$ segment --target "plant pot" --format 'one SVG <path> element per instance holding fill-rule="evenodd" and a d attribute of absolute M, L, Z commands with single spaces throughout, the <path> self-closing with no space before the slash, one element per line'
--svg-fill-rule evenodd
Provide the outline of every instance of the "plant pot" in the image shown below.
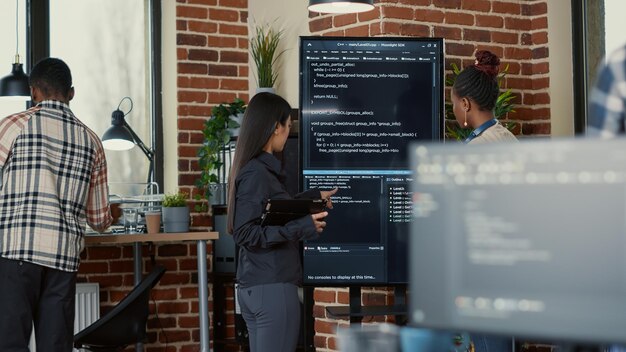
<path fill-rule="evenodd" d="M 185 206 L 186 207 L 162 207 L 162 217 L 164 232 L 168 233 L 183 232 L 189 232 L 190 213 L 189 208 Z"/>
<path fill-rule="evenodd" d="M 211 195 L 208 201 L 210 205 L 223 205 L 227 203 L 227 183 L 216 183 L 208 185 Z"/>
<path fill-rule="evenodd" d="M 270 87 L 260 87 L 256 88 L 256 94 L 263 92 L 267 92 L 271 93 L 276 94 L 275 89 L 276 88 Z"/>

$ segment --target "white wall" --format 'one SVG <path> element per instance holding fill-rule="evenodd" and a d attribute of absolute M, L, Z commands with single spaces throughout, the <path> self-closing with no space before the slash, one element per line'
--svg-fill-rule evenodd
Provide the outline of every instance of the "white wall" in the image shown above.
<path fill-rule="evenodd" d="M 574 132 L 573 87 L 572 39 L 571 1 L 547 1 L 548 9 L 548 39 L 550 74 L 550 85 L 549 90 L 551 102 L 550 104 L 551 112 L 551 133 L 553 137 L 560 137 L 573 136 Z"/>
<path fill-rule="evenodd" d="M 298 54 L 299 36 L 310 35 L 308 24 L 308 1 L 302 0 L 250 0 L 248 5 L 249 19 L 249 37 L 254 34 L 255 23 L 261 24 L 270 23 L 277 29 L 283 29 L 284 33 L 281 48 L 286 50 L 281 59 L 278 82 L 276 92 L 287 100 L 293 109 L 298 107 L 299 91 L 299 59 Z M 249 60 L 251 66 L 249 76 L 250 97 L 254 96 L 257 86 L 255 75 L 255 69 L 251 56 Z"/>

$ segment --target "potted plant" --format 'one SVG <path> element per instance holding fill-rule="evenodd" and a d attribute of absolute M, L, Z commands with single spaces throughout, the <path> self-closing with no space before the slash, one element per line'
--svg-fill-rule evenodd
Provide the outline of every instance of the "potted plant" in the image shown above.
<path fill-rule="evenodd" d="M 212 204 L 225 204 L 226 198 L 226 183 L 228 175 L 224 162 L 228 155 L 227 151 L 231 138 L 238 134 L 239 122 L 245 110 L 245 105 L 243 100 L 237 98 L 231 103 L 222 103 L 212 108 L 212 116 L 205 123 L 202 131 L 204 138 L 203 144 L 198 151 L 200 173 L 200 178 L 196 180 L 196 187 L 201 190 L 201 194 L 197 194 L 194 198 L 198 200 L 205 198 Z M 206 211 L 206 203 L 196 207 L 197 211 Z"/>
<path fill-rule="evenodd" d="M 445 108 L 445 115 L 447 120 L 452 120 L 451 124 L 446 123 L 446 131 L 448 136 L 457 140 L 465 140 L 473 130 L 461 128 L 455 121 L 452 104 L 446 101 Z M 515 97 L 510 88 L 505 91 L 500 93 L 496 101 L 494 109 L 494 117 L 498 119 L 510 112 L 515 112 L 512 101 Z M 446 79 L 446 85 L 450 87 L 454 85 L 457 76 L 460 74 L 461 70 L 456 64 L 452 63 L 452 76 Z M 503 80 L 508 72 L 508 65 L 498 74 L 498 85 L 501 86 Z M 510 121 L 503 124 L 507 129 L 512 130 L 516 125 Z"/>
<path fill-rule="evenodd" d="M 278 72 L 276 68 L 278 59 L 285 51 L 278 51 L 278 47 L 283 33 L 282 30 L 277 31 L 269 24 L 256 26 L 255 33 L 250 42 L 251 48 L 251 53 L 256 69 L 256 78 L 258 87 L 257 92 L 264 91 L 274 92 L 274 86 L 277 80 Z"/>
<path fill-rule="evenodd" d="M 188 194 L 184 192 L 178 192 L 173 194 L 165 194 L 162 203 L 162 212 L 164 232 L 168 233 L 175 232 L 189 232 L 190 212 L 187 206 L 187 200 Z"/>

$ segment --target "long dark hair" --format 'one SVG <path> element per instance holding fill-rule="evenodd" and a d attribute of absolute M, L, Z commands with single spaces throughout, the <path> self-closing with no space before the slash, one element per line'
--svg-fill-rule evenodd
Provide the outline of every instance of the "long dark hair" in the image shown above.
<path fill-rule="evenodd" d="M 475 64 L 466 67 L 456 78 L 453 88 L 456 95 L 460 98 L 467 97 L 472 99 L 479 105 L 479 109 L 485 111 L 489 111 L 494 109 L 499 93 L 499 87 L 497 79 L 499 69 L 500 59 L 494 54 L 489 51 L 484 50 L 482 51 L 477 51 L 475 55 L 476 59 Z"/>
<path fill-rule="evenodd" d="M 227 231 L 232 234 L 234 231 L 234 223 L 236 192 L 236 188 L 235 181 L 241 168 L 252 159 L 260 154 L 274 132 L 278 124 L 285 126 L 290 116 L 291 108 L 288 102 L 278 95 L 266 92 L 262 92 L 255 95 L 250 101 L 246 109 L 241 125 L 234 156 L 231 166 L 229 177 Z"/>

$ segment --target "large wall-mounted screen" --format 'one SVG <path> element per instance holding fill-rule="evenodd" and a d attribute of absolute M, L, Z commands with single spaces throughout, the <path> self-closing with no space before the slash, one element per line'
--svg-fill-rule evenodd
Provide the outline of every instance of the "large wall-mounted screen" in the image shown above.
<path fill-rule="evenodd" d="M 325 285 L 401 284 L 407 282 L 407 244 L 412 205 L 409 189 L 411 178 L 407 154 L 409 142 L 440 140 L 443 132 L 443 40 L 436 38 L 360 38 L 302 37 L 300 44 L 300 109 L 301 113 L 300 128 L 302 179 L 303 189 L 339 187 L 339 191 L 333 199 L 334 208 L 327 221 L 328 225 L 319 240 L 305 242 L 304 247 L 304 284 Z"/>

